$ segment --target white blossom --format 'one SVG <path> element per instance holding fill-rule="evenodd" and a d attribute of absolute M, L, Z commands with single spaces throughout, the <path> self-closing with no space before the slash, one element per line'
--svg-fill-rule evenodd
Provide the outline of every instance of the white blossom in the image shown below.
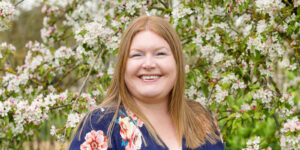
<path fill-rule="evenodd" d="M 292 135 L 284 136 L 283 134 L 280 139 L 280 143 L 281 149 L 288 150 L 296 150 L 300 149 L 300 136 L 299 134 L 294 136 Z"/>
<path fill-rule="evenodd" d="M 14 17 L 16 13 L 15 7 L 9 2 L 5 1 L 0 1 L 0 31 L 5 30 L 9 27 L 9 22 L 11 22 Z"/>
<path fill-rule="evenodd" d="M 254 140 L 249 139 L 247 142 L 247 148 L 243 150 L 259 150 L 260 138 L 261 137 L 257 136 L 254 138 Z"/>
<path fill-rule="evenodd" d="M 21 2 L 18 6 L 18 8 L 19 8 L 25 11 L 29 11 L 33 9 L 34 8 L 38 7 L 42 4 L 43 0 L 26 0 L 25 2 Z"/>
<path fill-rule="evenodd" d="M 300 123 L 297 117 L 293 117 L 292 119 L 286 120 L 288 121 L 284 124 L 282 129 L 280 130 L 283 132 L 290 132 L 288 131 L 293 132 L 295 132 L 300 130 Z"/>
<path fill-rule="evenodd" d="M 215 64 L 223 60 L 224 56 L 224 54 L 222 53 L 216 53 L 213 58 L 213 64 Z"/>
<path fill-rule="evenodd" d="M 224 100 L 227 95 L 228 97 L 228 91 L 226 90 L 222 90 L 222 87 L 218 85 L 216 85 L 216 91 L 215 98 L 217 99 L 215 99 L 218 104 L 219 104 Z"/>
<path fill-rule="evenodd" d="M 137 9 L 143 8 L 142 7 L 144 3 L 143 3 L 139 1 L 129 0 L 131 1 L 127 1 L 126 4 L 126 11 L 130 13 L 132 15 L 136 12 L 136 8 Z"/>
<path fill-rule="evenodd" d="M 68 115 L 67 124 L 66 128 L 67 127 L 75 128 L 80 121 L 84 116 L 84 114 L 72 113 Z"/>
<path fill-rule="evenodd" d="M 54 57 L 57 59 L 59 58 L 66 59 L 71 59 L 69 58 L 75 55 L 75 54 L 72 49 L 64 46 L 61 47 L 55 51 Z"/>
<path fill-rule="evenodd" d="M 98 38 L 99 39 L 103 42 L 107 40 L 113 33 L 112 29 L 105 27 L 105 22 L 89 22 L 91 23 L 86 23 L 84 26 L 77 29 L 75 29 L 75 38 L 77 42 L 84 44 L 84 43 L 91 47 L 93 47 L 99 44 L 98 42 Z"/>
<path fill-rule="evenodd" d="M 266 20 L 260 20 L 259 22 L 258 20 L 257 27 L 257 33 L 261 33 L 265 31 L 267 27 L 267 25 L 265 21 Z"/>
<path fill-rule="evenodd" d="M 55 126 L 53 125 L 52 124 L 50 131 L 50 135 L 52 135 L 52 136 L 56 134 L 56 130 L 57 131 Z"/>
<path fill-rule="evenodd" d="M 183 4 L 179 4 L 178 6 L 173 9 L 172 14 L 172 16 L 174 19 L 175 24 L 174 22 L 175 26 L 176 25 L 179 19 L 185 17 L 185 16 L 190 14 L 194 12 L 188 7 L 186 9 L 186 6 L 185 8 Z"/>
<path fill-rule="evenodd" d="M 262 11 L 264 13 L 272 13 L 272 11 L 283 8 L 285 5 L 280 1 L 282 0 L 259 0 L 255 1 L 255 3 L 256 7 L 257 5 L 257 10 L 260 11 Z"/>
<path fill-rule="evenodd" d="M 273 92 L 267 89 L 268 90 L 260 89 L 253 94 L 253 99 L 260 100 L 262 100 L 262 103 L 266 103 L 264 104 L 271 102 L 271 100 L 272 100 L 274 96 Z"/>
<path fill-rule="evenodd" d="M 250 105 L 246 103 L 243 103 L 241 107 L 241 111 L 249 111 L 250 109 Z"/>
<path fill-rule="evenodd" d="M 300 1 L 298 0 L 294 0 L 294 6 L 295 8 L 299 6 L 300 6 Z"/>

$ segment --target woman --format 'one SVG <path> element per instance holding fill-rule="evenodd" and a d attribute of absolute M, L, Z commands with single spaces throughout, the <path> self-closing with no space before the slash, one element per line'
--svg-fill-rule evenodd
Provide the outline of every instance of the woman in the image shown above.
<path fill-rule="evenodd" d="M 94 110 L 89 112 L 81 123 L 78 131 L 71 144 L 70 149 L 150 149 L 154 150 L 165 149 L 177 150 L 184 149 L 204 149 L 223 150 L 224 148 L 217 133 L 211 114 L 207 111 L 198 103 L 184 98 L 184 92 L 185 76 L 183 55 L 179 37 L 169 23 L 162 18 L 151 16 L 142 16 L 131 23 L 124 33 L 121 41 L 114 75 L 106 96 L 102 103 Z"/>

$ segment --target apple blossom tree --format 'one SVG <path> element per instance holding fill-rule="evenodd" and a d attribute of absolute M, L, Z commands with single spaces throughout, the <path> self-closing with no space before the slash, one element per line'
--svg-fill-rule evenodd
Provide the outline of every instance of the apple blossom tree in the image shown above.
<path fill-rule="evenodd" d="M 124 1 L 118 0 L 28 0 L 15 1 L 0 0 L 0 31 L 9 30 L 13 21 L 17 21 L 18 14 L 36 7 L 40 7 L 43 14 L 43 27 L 40 31 L 42 41 L 29 41 L 25 46 L 27 52 L 23 65 L 15 67 L 11 65 L 8 58 L 15 54 L 16 48 L 11 44 L 4 42 L 0 42 L 0 146 L 4 149 L 14 148 L 19 149 L 25 141 L 29 141 L 39 136 L 41 125 L 50 122 L 51 126 L 47 132 L 63 143 L 73 137 L 72 133 L 86 112 L 99 104 L 105 95 L 113 73 L 115 58 L 122 33 L 129 23 L 135 18 L 142 15 L 154 15 L 163 17 L 173 25 L 181 39 L 186 60 L 186 97 L 195 100 L 203 105 L 213 113 L 217 121 L 226 149 L 245 149 L 249 150 L 268 149 L 278 149 L 293 150 L 300 149 L 300 108 L 300 55 L 299 41 L 300 37 L 300 0 L 294 0 L 219 0 L 197 0 L 175 1 L 149 0 L 145 1 L 129 0 Z M 55 124 L 56 118 L 61 118 L 64 124 Z"/>

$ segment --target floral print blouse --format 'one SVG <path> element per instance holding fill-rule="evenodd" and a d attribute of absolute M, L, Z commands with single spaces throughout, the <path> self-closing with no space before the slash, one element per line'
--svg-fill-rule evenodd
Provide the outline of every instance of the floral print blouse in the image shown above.
<path fill-rule="evenodd" d="M 117 119 L 115 121 L 115 125 L 113 129 L 111 137 L 111 141 L 112 147 L 108 147 L 108 140 L 106 136 L 107 131 L 111 120 L 112 120 L 114 113 L 107 113 L 105 109 L 101 108 L 94 111 L 83 126 L 81 126 L 82 132 L 80 136 L 80 140 L 78 139 L 79 135 L 78 131 L 70 146 L 70 150 L 105 150 L 109 149 L 120 150 L 168 150 L 167 146 L 163 147 L 157 144 L 151 137 L 143 123 L 136 115 L 129 111 L 124 109 L 120 109 Z M 220 141 L 213 145 L 208 142 L 204 145 L 195 150 L 224 150 L 224 147 L 221 141 Z M 185 139 L 183 139 L 182 144 L 182 150 L 189 150 L 185 145 Z M 103 117 L 99 123 L 98 121 L 99 117 Z M 147 147 L 145 144 L 146 141 Z"/>

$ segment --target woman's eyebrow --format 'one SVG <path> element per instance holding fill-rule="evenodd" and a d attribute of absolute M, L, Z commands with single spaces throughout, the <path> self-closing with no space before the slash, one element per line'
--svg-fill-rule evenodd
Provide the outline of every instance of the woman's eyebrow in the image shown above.
<path fill-rule="evenodd" d="M 164 46 L 160 47 L 158 47 L 153 50 L 155 51 L 159 50 L 164 49 L 168 50 L 168 48 Z M 136 48 L 133 48 L 129 50 L 141 51 L 140 52 L 144 51 L 144 50 Z"/>

